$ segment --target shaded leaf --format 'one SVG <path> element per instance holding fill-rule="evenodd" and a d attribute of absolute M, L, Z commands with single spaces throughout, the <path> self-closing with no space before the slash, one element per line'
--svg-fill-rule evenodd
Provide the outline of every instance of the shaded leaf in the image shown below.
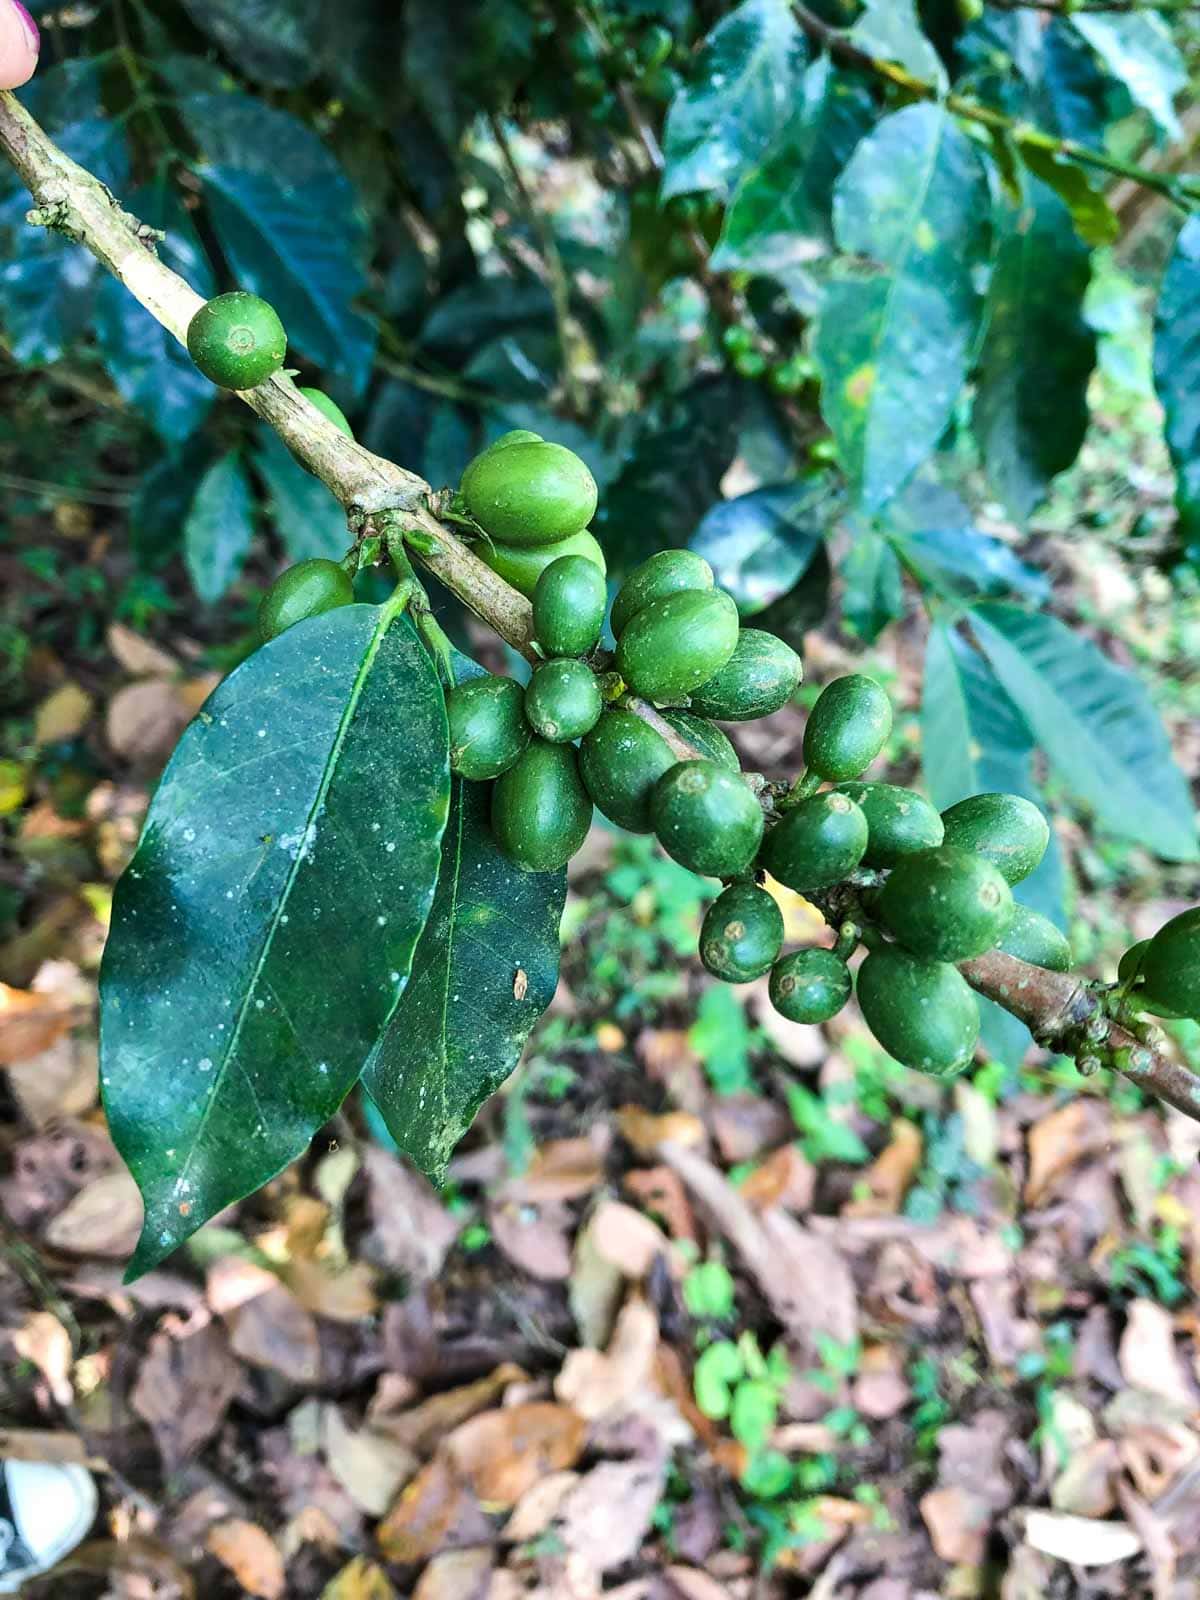
<path fill-rule="evenodd" d="M 155 1264 L 223 1207 L 260 1186 L 304 1150 L 314 1131 L 337 1109 L 397 1005 L 433 895 L 449 790 L 444 695 L 410 623 L 389 607 L 349 606 L 298 625 L 249 658 L 220 686 L 181 741 L 155 795 L 138 852 L 118 886 L 101 977 L 101 1069 L 109 1126 L 146 1199 L 146 1226 L 130 1270 L 135 1276 Z"/>
<path fill-rule="evenodd" d="M 677 94 L 668 112 L 664 135 L 665 171 L 661 191 L 663 199 L 699 190 L 727 197 L 741 176 L 762 154 L 791 110 L 807 54 L 805 39 L 785 0 L 745 0 L 722 19 L 708 36 L 690 82 Z"/>
<path fill-rule="evenodd" d="M 1063 136 L 1099 148 L 1103 146 L 1114 82 L 1102 69 L 1094 53 L 1067 19 L 1054 17 L 1041 29 L 1041 19 L 1030 19 L 1038 33 L 1040 48 L 1037 52 L 1039 72 L 1035 75 L 1041 98 L 1049 107 L 1049 120 Z"/>
<path fill-rule="evenodd" d="M 904 609 L 902 570 L 892 545 L 871 529 L 863 529 L 857 532 L 842 564 L 843 596 L 843 614 L 848 625 L 867 643 L 873 643 L 886 626 L 900 617 Z"/>
<path fill-rule="evenodd" d="M 190 577 L 201 599 L 213 603 L 224 594 L 239 572 L 253 537 L 254 511 L 252 491 L 239 455 L 235 451 L 227 454 L 207 471 L 199 484 L 184 525 L 185 559 Z"/>
<path fill-rule="evenodd" d="M 1176 474 L 1176 505 L 1185 542 L 1200 536 L 1200 217 L 1190 217 L 1179 232 L 1163 281 L 1155 319 L 1154 350 L 1154 383 L 1164 410 L 1166 440 Z"/>
<path fill-rule="evenodd" d="M 884 119 L 859 146 L 835 189 L 834 220 L 839 248 L 865 260 L 840 263 L 819 314 L 815 353 L 822 376 L 822 408 L 837 440 L 841 461 L 869 511 L 887 502 L 935 448 L 952 415 L 965 376 L 982 306 L 975 280 L 989 253 L 991 204 L 978 153 L 948 115 L 933 104 L 912 106 Z"/>
<path fill-rule="evenodd" d="M 970 613 L 971 623 L 997 677 L 1072 793 L 1094 809 L 1100 824 L 1120 837 L 1133 839 L 1167 860 L 1193 861 L 1198 855 L 1195 817 L 1187 782 L 1175 763 L 1167 736 L 1146 691 L 1134 676 L 1113 664 L 1092 641 L 1076 634 L 1056 617 L 989 602 Z"/>
<path fill-rule="evenodd" d="M 893 62 L 903 67 L 916 78 L 942 89 L 946 86 L 947 74 L 936 49 L 924 32 L 913 0 L 865 0 L 864 8 L 850 32 L 851 41 L 877 59 Z"/>
<path fill-rule="evenodd" d="M 1087 385 L 1095 361 L 1096 337 L 1083 318 L 1083 302 L 1090 276 L 1090 257 L 1060 200 L 1036 179 L 1029 183 L 1029 203 L 1022 215 L 1010 214 L 1003 232 L 989 294 L 989 321 L 981 358 L 973 421 L 991 483 L 1017 520 L 1024 520 L 1044 498 L 1051 479 L 1074 462 L 1088 425 Z"/>
<path fill-rule="evenodd" d="M 689 547 L 705 558 L 713 568 L 717 584 L 733 595 L 742 616 L 754 616 L 790 590 L 806 571 L 823 542 L 840 500 L 826 473 L 793 483 L 768 487 L 716 504 L 706 513 L 689 542 Z"/>
<path fill-rule="evenodd" d="M 1105 196 L 1091 181 L 1086 167 L 1019 135 L 1015 142 L 1026 167 L 1038 179 L 1057 194 L 1066 207 L 1079 238 L 1089 246 L 1101 246 L 1115 242 L 1120 233 L 1120 222 Z"/>
<path fill-rule="evenodd" d="M 309 82 L 317 70 L 320 37 L 318 0 L 183 0 L 192 20 L 224 49 L 240 72 L 253 80 L 277 88 L 294 88 Z"/>
<path fill-rule="evenodd" d="M 139 565 L 150 570 L 159 569 L 178 552 L 183 540 L 187 514 L 212 459 L 211 447 L 207 438 L 194 436 L 178 450 L 166 453 L 141 475 L 129 511 L 131 543 Z"/>
<path fill-rule="evenodd" d="M 425 1171 L 439 1178 L 449 1154 L 483 1102 L 515 1068 L 531 1029 L 552 999 L 559 974 L 559 927 L 566 890 L 565 873 L 526 873 L 513 866 L 497 848 L 488 822 L 488 786 L 454 778 L 435 900 L 414 958 L 407 993 L 366 1066 L 362 1080 L 400 1148 Z M 483 675 L 474 663 L 457 658 L 457 680 Z"/>
<path fill-rule="evenodd" d="M 1138 10 L 1123 15 L 1073 14 L 1070 25 L 1085 39 L 1117 80 L 1124 84 L 1134 102 L 1148 112 L 1163 133 L 1172 138 L 1180 138 L 1182 132 L 1174 107 L 1174 99 L 1189 83 L 1187 67 L 1163 19 L 1149 10 Z"/>
<path fill-rule="evenodd" d="M 320 557 L 339 560 L 351 543 L 344 510 L 329 489 L 295 459 L 277 434 L 264 426 L 257 439 L 254 462 L 267 487 L 273 521 L 289 557 L 294 561 Z"/>
<path fill-rule="evenodd" d="M 918 479 L 888 508 L 880 521 L 904 559 L 922 575 L 923 580 L 954 594 L 998 596 L 1017 592 L 1039 601 L 1048 597 L 1050 584 L 1042 574 L 1024 564 L 1006 544 L 976 527 L 969 506 L 954 492 L 934 482 Z"/>
<path fill-rule="evenodd" d="M 832 237 L 832 198 L 834 181 L 876 116 L 873 98 L 860 80 L 833 68 L 824 58 L 805 71 L 802 102 L 760 161 L 745 174 L 732 197 L 710 265 L 717 271 L 742 269 L 781 278 L 819 256 Z"/>

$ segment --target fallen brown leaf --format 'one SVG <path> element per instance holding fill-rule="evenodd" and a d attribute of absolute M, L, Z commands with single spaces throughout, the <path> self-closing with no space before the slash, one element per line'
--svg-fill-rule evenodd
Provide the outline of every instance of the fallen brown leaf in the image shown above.
<path fill-rule="evenodd" d="M 992 1513 L 986 1503 L 965 1489 L 955 1486 L 947 1486 L 927 1492 L 919 1502 L 920 1513 L 927 1526 L 935 1552 L 943 1561 L 975 1567 L 981 1565 L 985 1551 Z"/>
<path fill-rule="evenodd" d="M 41 1131 L 67 1117 L 79 1117 L 91 1110 L 98 1098 L 97 1050 L 94 1039 L 64 1033 L 45 1050 L 21 1061 L 6 1064 L 8 1081 L 24 1115 L 36 1130 Z M 0 1040 L 5 1031 L 0 1021 Z"/>
<path fill-rule="evenodd" d="M 340 1323 L 357 1323 L 375 1314 L 380 1307 L 376 1289 L 378 1271 L 365 1261 L 353 1262 L 337 1270 L 322 1261 L 298 1258 L 281 1267 L 281 1278 L 298 1302 L 312 1313 Z"/>
<path fill-rule="evenodd" d="M 393 1439 L 369 1428 L 354 1430 L 347 1425 L 340 1409 L 335 1403 L 322 1407 L 322 1445 L 329 1468 L 359 1509 L 372 1516 L 382 1516 L 401 1488 L 416 1472 L 418 1465 L 417 1455 Z"/>
<path fill-rule="evenodd" d="M 208 1550 L 230 1571 L 243 1589 L 257 1600 L 279 1600 L 286 1588 L 286 1573 L 280 1551 L 266 1531 L 256 1524 L 236 1517 L 218 1524 L 209 1531 L 206 1542 Z"/>
<path fill-rule="evenodd" d="M 627 1172 L 623 1178 L 623 1188 L 646 1210 L 657 1212 L 662 1219 L 672 1239 L 696 1241 L 696 1228 L 691 1206 L 679 1175 L 667 1166 L 658 1166 Z"/>
<path fill-rule="evenodd" d="M 665 1473 L 665 1461 L 636 1460 L 603 1463 L 584 1475 L 565 1498 L 556 1521 L 565 1549 L 580 1558 L 588 1569 L 601 1574 L 623 1565 L 639 1554 L 661 1495 Z"/>
<path fill-rule="evenodd" d="M 152 1337 L 146 1358 L 142 1362 L 132 1397 L 133 1409 L 152 1427 L 167 1473 L 174 1473 L 217 1433 L 242 1379 L 242 1370 L 232 1355 L 225 1330 L 205 1313 L 198 1325 L 180 1323 L 170 1316 Z"/>
<path fill-rule="evenodd" d="M 865 1171 L 855 1188 L 866 1187 L 866 1195 L 858 1194 L 842 1208 L 844 1215 L 855 1217 L 894 1215 L 901 1211 L 904 1199 L 920 1167 L 924 1146 L 920 1132 L 910 1121 L 898 1118 L 893 1121 L 889 1143 Z"/>
<path fill-rule="evenodd" d="M 670 1586 L 682 1600 L 731 1600 L 730 1591 L 707 1574 L 695 1568 L 672 1564 L 666 1570 L 666 1577 Z"/>
<path fill-rule="evenodd" d="M 106 737 L 110 747 L 116 755 L 131 763 L 157 761 L 169 754 L 192 716 L 192 711 L 182 700 L 175 682 L 166 678 L 153 678 L 127 685 L 118 691 L 108 704 L 105 721 Z"/>
<path fill-rule="evenodd" d="M 555 1382 L 555 1395 L 588 1421 L 622 1412 L 650 1381 L 654 1370 L 659 1338 L 658 1320 L 652 1308 L 639 1296 L 629 1298 L 620 1312 L 607 1350 L 603 1354 L 586 1348 L 570 1351 Z"/>
<path fill-rule="evenodd" d="M 1028 1130 L 1029 1169 L 1025 1187 L 1025 1201 L 1028 1206 L 1040 1206 L 1062 1177 L 1080 1162 L 1106 1147 L 1112 1138 L 1108 1110 L 1095 1100 L 1081 1097 L 1041 1118 Z"/>
<path fill-rule="evenodd" d="M 106 638 L 109 648 L 118 664 L 133 677 L 170 677 L 179 671 L 179 664 L 175 657 L 151 641 L 119 622 L 114 622 L 108 628 Z"/>
<path fill-rule="evenodd" d="M 41 703 L 34 716 L 34 742 L 41 747 L 76 738 L 83 730 L 92 714 L 93 698 L 76 684 L 69 682 L 62 685 Z"/>
<path fill-rule="evenodd" d="M 569 1201 L 589 1195 L 601 1185 L 604 1176 L 603 1155 L 595 1140 L 587 1136 L 549 1141 L 538 1148 L 526 1172 L 507 1181 L 501 1191 L 506 1199 L 535 1204 L 557 1201 Z"/>
<path fill-rule="evenodd" d="M 685 1147 L 700 1147 L 706 1142 L 705 1126 L 696 1115 L 683 1111 L 672 1111 L 656 1115 L 637 1105 L 627 1105 L 616 1110 L 615 1120 L 620 1133 L 638 1154 L 648 1156 L 654 1154 L 661 1143 L 667 1139 Z"/>
<path fill-rule="evenodd" d="M 357 1556 L 333 1578 L 328 1583 L 321 1592 L 320 1600 L 396 1600 L 396 1592 L 383 1569 L 363 1556 Z"/>
<path fill-rule="evenodd" d="M 78 1192 L 63 1211 L 46 1226 L 44 1240 L 51 1248 L 72 1254 L 122 1259 L 132 1253 L 142 1229 L 143 1209 L 141 1197 L 133 1178 L 126 1170 L 120 1170 L 97 1177 Z"/>
<path fill-rule="evenodd" d="M 1051 1486 L 1051 1505 L 1057 1511 L 1089 1518 L 1105 1518 L 1116 1508 L 1114 1480 L 1120 1464 L 1116 1442 L 1106 1439 L 1096 1439 L 1071 1455 Z"/>
<path fill-rule="evenodd" d="M 570 1470 L 549 1474 L 532 1484 L 518 1502 L 502 1531 L 502 1538 L 507 1542 L 517 1544 L 527 1543 L 541 1536 L 554 1520 L 565 1497 L 579 1480 L 579 1474 Z"/>
<path fill-rule="evenodd" d="M 74 1008 L 64 1005 L 56 995 L 20 990 L 0 982 L 0 1065 L 7 1066 L 38 1056 L 49 1049 L 79 1018 Z"/>
<path fill-rule="evenodd" d="M 815 1189 L 816 1172 L 796 1145 L 788 1143 L 780 1147 L 743 1179 L 739 1186 L 740 1193 L 759 1212 L 779 1206 L 790 1212 L 799 1214 L 810 1210 Z"/>
<path fill-rule="evenodd" d="M 72 1404 L 75 1395 L 70 1377 L 75 1357 L 70 1336 L 60 1320 L 48 1311 L 29 1314 L 21 1327 L 12 1333 L 12 1344 L 16 1353 L 32 1363 L 42 1374 L 56 1403 L 63 1408 Z"/>
<path fill-rule="evenodd" d="M 1159 1303 L 1145 1299 L 1136 1299 L 1128 1305 L 1126 1325 L 1118 1346 L 1118 1357 L 1122 1373 L 1131 1386 L 1156 1394 L 1187 1411 L 1196 1407 L 1196 1394 L 1187 1380 L 1177 1351 L 1171 1314 Z"/>
<path fill-rule="evenodd" d="M 1065 1562 L 1082 1567 L 1101 1567 L 1128 1559 L 1142 1551 L 1142 1540 L 1127 1523 L 1091 1519 L 1042 1510 L 1031 1510 L 1025 1515 L 1025 1538 L 1034 1549 Z"/>
<path fill-rule="evenodd" d="M 572 1223 L 571 1214 L 563 1204 L 550 1202 L 537 1206 L 496 1198 L 488 1206 L 488 1221 L 497 1246 L 518 1269 L 532 1277 L 545 1282 L 563 1281 L 570 1277 L 572 1264 L 571 1249 L 567 1235 Z"/>
<path fill-rule="evenodd" d="M 465 1511 L 469 1497 L 466 1488 L 448 1459 L 439 1455 L 420 1471 L 402 1491 L 396 1502 L 376 1530 L 377 1541 L 386 1560 L 403 1565 L 413 1565 L 428 1559 L 441 1548 L 448 1534 Z"/>
<path fill-rule="evenodd" d="M 382 1383 L 368 1411 L 368 1424 L 418 1455 L 428 1454 L 452 1430 L 490 1406 L 510 1384 L 526 1381 L 527 1375 L 523 1369 L 512 1363 L 504 1363 L 487 1376 L 470 1384 L 432 1395 L 416 1406 L 405 1404 L 399 1411 L 386 1405 L 386 1392 Z"/>
<path fill-rule="evenodd" d="M 545 1474 L 573 1467 L 582 1452 L 586 1434 L 586 1422 L 576 1411 L 564 1405 L 537 1401 L 482 1413 L 459 1427 L 445 1440 L 444 1453 L 447 1460 L 484 1506 L 507 1510 L 517 1502 L 533 1482 Z"/>
<path fill-rule="evenodd" d="M 419 1282 L 436 1278 L 464 1223 L 450 1214 L 427 1179 L 374 1143 L 367 1143 L 362 1152 L 367 1185 L 368 1207 L 374 1226 L 362 1249 L 368 1260 L 407 1274 Z"/>
<path fill-rule="evenodd" d="M 494 1564 L 491 1549 L 477 1548 L 445 1552 L 434 1557 L 425 1569 L 413 1592 L 413 1600 L 485 1600 Z"/>
<path fill-rule="evenodd" d="M 313 1317 L 284 1286 L 277 1281 L 227 1314 L 232 1348 L 236 1355 L 253 1366 L 274 1371 L 294 1383 L 307 1386 L 316 1383 L 320 1375 L 320 1337 Z"/>

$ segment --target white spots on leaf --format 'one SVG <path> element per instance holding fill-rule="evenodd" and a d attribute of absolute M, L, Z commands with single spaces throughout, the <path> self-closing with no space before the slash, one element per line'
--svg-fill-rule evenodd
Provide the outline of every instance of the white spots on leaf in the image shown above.
<path fill-rule="evenodd" d="M 198 1070 L 202 1073 L 209 1073 L 215 1064 L 211 1058 L 206 1057 L 197 1062 Z"/>
<path fill-rule="evenodd" d="M 278 842 L 278 847 L 282 850 L 294 861 L 305 861 L 311 859 L 317 831 L 315 822 L 310 822 L 304 829 L 295 833 L 282 835 Z"/>

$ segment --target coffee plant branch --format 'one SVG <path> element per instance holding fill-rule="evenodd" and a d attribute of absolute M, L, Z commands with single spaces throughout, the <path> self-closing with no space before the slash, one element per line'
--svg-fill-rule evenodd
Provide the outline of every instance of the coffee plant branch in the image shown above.
<path fill-rule="evenodd" d="M 954 93 L 942 94 L 936 85 L 915 76 L 901 66 L 871 54 L 797 0 L 792 0 L 792 12 L 803 31 L 839 61 L 884 79 L 915 99 L 937 101 L 957 116 L 988 129 L 993 135 L 1077 164 L 1097 168 L 1115 177 L 1131 180 L 1184 207 L 1200 196 L 1200 190 L 1193 183 L 1124 161 L 1071 139 L 1061 138 L 965 96 Z"/>
<path fill-rule="evenodd" d="M 289 377 L 277 375 L 239 397 L 275 429 L 292 451 L 338 497 L 352 524 L 363 530 L 373 518 L 395 525 L 398 520 L 424 535 L 411 554 L 514 648 L 534 660 L 530 603 L 490 570 L 429 510 L 430 488 L 421 478 L 351 441 L 301 396 Z M 202 298 L 155 255 L 156 234 L 124 209 L 103 183 L 60 150 L 9 91 L 0 93 L 0 144 L 36 200 L 29 222 L 58 231 L 88 249 L 182 345 Z M 966 978 L 977 990 L 1026 1022 L 1041 1044 L 1076 1056 L 1085 1072 L 1102 1066 L 1118 1070 L 1184 1113 L 1200 1121 L 1200 1079 L 1168 1056 L 1106 1013 L 1103 994 L 1071 976 L 1044 970 L 994 951 L 961 965 Z M 628 705 L 666 737 L 669 729 L 654 707 L 632 698 Z M 671 745 L 683 760 L 697 752 L 672 735 Z"/>
<path fill-rule="evenodd" d="M 1137 12 L 1154 12 L 1168 14 L 1179 14 L 1200 11 L 1200 0 L 1074 0 L 1021 0 L 986 0 L 987 4 L 996 9 L 1011 10 L 1032 9 L 1055 15 L 1068 17 L 1077 14 L 1125 14 Z"/>

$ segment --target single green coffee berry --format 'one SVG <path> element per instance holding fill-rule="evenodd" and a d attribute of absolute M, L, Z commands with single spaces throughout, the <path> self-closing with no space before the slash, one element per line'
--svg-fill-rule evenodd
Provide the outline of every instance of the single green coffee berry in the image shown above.
<path fill-rule="evenodd" d="M 763 815 L 757 800 L 740 777 L 708 760 L 679 762 L 657 781 L 651 799 L 651 815 L 655 832 L 666 852 L 682 865 L 699 874 L 732 878 L 750 870 L 763 834 Z"/>
<path fill-rule="evenodd" d="M 621 586 L 614 600 L 611 621 L 614 636 L 619 638 L 635 614 L 651 602 L 685 590 L 712 590 L 715 577 L 709 563 L 693 551 L 672 549 L 657 552 L 632 570 Z"/>
<path fill-rule="evenodd" d="M 1039 807 L 1022 796 L 999 793 L 984 793 L 967 798 L 942 813 L 945 830 L 945 842 L 975 853 L 990 861 L 1011 885 L 1021 881 L 1032 873 L 1042 860 L 1049 842 L 1049 826 Z"/>
<path fill-rule="evenodd" d="M 661 713 L 663 719 L 685 740 L 700 752 L 701 756 L 735 772 L 741 772 L 741 762 L 732 744 L 722 730 L 704 719 L 678 708 L 666 708 Z"/>
<path fill-rule="evenodd" d="M 492 676 L 469 679 L 455 686 L 446 696 L 450 739 L 450 764 L 453 771 L 463 778 L 480 781 L 496 778 L 511 767 L 528 746 L 532 735 L 523 710 L 524 693 L 521 685 L 510 679 Z"/>
<path fill-rule="evenodd" d="M 970 1064 L 979 1035 L 979 1008 L 974 994 L 957 968 L 945 962 L 927 960 L 893 946 L 886 946 L 868 954 L 857 975 L 857 999 L 868 1026 L 882 1047 L 905 1066 L 940 1077 L 954 1077 Z"/>
<path fill-rule="evenodd" d="M 586 663 L 574 658 L 561 658 L 546 662 L 535 669 L 525 692 L 524 707 L 526 719 L 538 736 L 552 743 L 568 743 L 588 733 L 599 720 L 603 705 L 598 679 Z"/>
<path fill-rule="evenodd" d="M 596 724 L 581 742 L 579 753 L 580 772 L 588 792 L 603 816 L 631 832 L 652 832 L 651 796 L 658 779 L 676 764 L 677 758 L 660 735 L 637 715 L 620 707 L 604 711 Z"/>
<path fill-rule="evenodd" d="M 868 867 L 883 868 L 893 866 L 903 856 L 934 847 L 942 843 L 944 830 L 941 817 L 930 802 L 912 790 L 891 784 L 848 781 L 837 785 L 837 790 L 855 801 L 867 819 L 869 838 L 863 864 Z"/>
<path fill-rule="evenodd" d="M 543 437 L 530 430 L 522 429 L 515 429 L 508 431 L 500 436 L 487 448 L 493 450 L 499 450 L 514 444 L 525 443 L 543 443 Z"/>
<path fill-rule="evenodd" d="M 711 677 L 734 654 L 739 628 L 737 608 L 731 597 L 718 590 L 685 590 L 648 603 L 636 613 L 619 638 L 616 660 L 618 672 L 633 691 L 651 701 L 666 702 L 680 699 Z"/>
<path fill-rule="evenodd" d="M 730 721 L 750 720 L 769 715 L 786 704 L 801 681 L 803 669 L 799 655 L 780 638 L 763 630 L 742 628 L 732 656 L 717 673 L 690 693 L 691 708 L 703 716 Z"/>
<path fill-rule="evenodd" d="M 527 597 L 533 597 L 539 577 L 550 564 L 566 556 L 578 555 L 591 562 L 604 575 L 607 569 L 603 551 L 592 534 L 585 530 L 566 539 L 535 548 L 523 548 L 483 539 L 474 548 L 475 554 L 492 570 Z"/>
<path fill-rule="evenodd" d="M 849 797 L 836 791 L 812 795 L 790 808 L 767 835 L 762 856 L 764 867 L 780 882 L 802 894 L 840 882 L 859 866 L 868 842 L 868 824 L 862 811 Z"/>
<path fill-rule="evenodd" d="M 257 296 L 240 290 L 211 299 L 194 314 L 187 331 L 187 349 L 195 365 L 212 382 L 230 390 L 247 390 L 255 387 L 281 369 L 286 355 L 286 332 L 274 308 Z"/>
<path fill-rule="evenodd" d="M 604 576 L 592 561 L 581 555 L 559 557 L 549 564 L 538 579 L 533 596 L 534 637 L 547 655 L 565 657 L 586 655 L 594 648 L 600 636 L 607 602 L 607 588 Z"/>
<path fill-rule="evenodd" d="M 596 483 L 585 463 L 566 447 L 544 441 L 522 441 L 483 451 L 464 470 L 459 490 L 470 516 L 493 539 L 518 548 L 542 547 L 560 542 L 584 530 L 596 509 L 598 494 Z"/>
<path fill-rule="evenodd" d="M 825 1022 L 841 1011 L 851 995 L 852 981 L 846 962 L 829 949 L 814 947 L 791 952 L 776 963 L 771 972 L 768 997 L 776 1010 L 789 1021 L 813 1024 Z"/>
<path fill-rule="evenodd" d="M 811 711 L 804 734 L 803 752 L 806 765 L 825 779 L 834 782 L 855 778 L 873 762 L 884 746 L 892 728 L 892 707 L 888 697 L 880 685 L 869 677 L 856 674 L 833 680 L 821 693 Z"/>
<path fill-rule="evenodd" d="M 570 744 L 552 744 L 535 738 L 518 761 L 498 778 L 492 792 L 492 830 L 500 849 L 515 864 L 528 871 L 553 871 L 564 866 L 582 845 L 591 824 L 592 806 L 580 778 L 575 750 Z"/>
<path fill-rule="evenodd" d="M 1140 968 L 1144 999 L 1151 1009 L 1166 1008 L 1172 1013 L 1200 1019 L 1200 906 L 1181 913 L 1169 921 L 1151 938 L 1142 958 Z"/>
<path fill-rule="evenodd" d="M 303 396 L 347 437 L 353 439 L 354 435 L 352 427 L 341 408 L 325 392 L 313 387 L 299 387 L 299 393 Z"/>
<path fill-rule="evenodd" d="M 295 624 L 308 618 L 353 603 L 354 593 L 349 575 L 335 562 L 324 559 L 311 559 L 294 565 L 281 574 L 263 597 L 258 610 L 258 634 L 264 644 Z"/>
<path fill-rule="evenodd" d="M 1035 966 L 1061 972 L 1069 971 L 1073 964 L 1072 952 L 1065 936 L 1047 917 L 1019 903 L 1015 903 L 1013 919 L 1007 931 L 997 944 L 997 949 Z"/>
<path fill-rule="evenodd" d="M 874 905 L 882 922 L 907 950 L 927 958 L 955 962 L 977 956 L 996 946 L 1014 920 L 1014 903 L 1010 887 L 995 865 L 980 856 L 950 844 L 900 859 Z"/>
<path fill-rule="evenodd" d="M 734 984 L 750 982 L 768 972 L 779 953 L 785 933 L 782 914 L 775 899 L 765 890 L 749 883 L 737 883 L 726 889 L 708 909 L 701 928 L 699 951 L 704 967 L 719 979 Z"/>

